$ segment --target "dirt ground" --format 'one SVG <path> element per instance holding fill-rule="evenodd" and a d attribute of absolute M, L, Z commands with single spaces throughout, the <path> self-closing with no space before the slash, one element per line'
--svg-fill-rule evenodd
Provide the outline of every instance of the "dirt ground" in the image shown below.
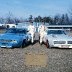
<path fill-rule="evenodd" d="M 41 45 L 37 42 L 33 45 L 28 45 L 27 47 L 23 48 L 18 48 L 10 49 L 0 48 L 0 72 L 72 72 L 72 49 L 65 49 L 51 48 L 52 49 L 48 48 L 48 50 L 45 45 Z M 38 40 L 38 36 L 37 34 L 36 40 Z M 38 60 L 39 58 L 39 62 Z M 30 60 L 30 64 L 29 62 Z M 43 63 L 43 67 L 42 65 Z M 44 57 L 41 57 L 42 56 Z"/>

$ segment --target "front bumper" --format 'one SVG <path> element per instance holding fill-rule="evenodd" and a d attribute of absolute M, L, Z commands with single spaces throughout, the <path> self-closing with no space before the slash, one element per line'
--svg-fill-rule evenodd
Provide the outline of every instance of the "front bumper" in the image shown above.
<path fill-rule="evenodd" d="M 19 44 L 15 43 L 0 43 L 0 48 L 12 48 L 17 46 Z"/>
<path fill-rule="evenodd" d="M 1 47 L 0 45 L 0 48 L 14 48 L 11 46 L 6 46 L 2 45 Z"/>
<path fill-rule="evenodd" d="M 72 44 L 54 44 L 53 47 L 64 48 L 72 48 Z"/>

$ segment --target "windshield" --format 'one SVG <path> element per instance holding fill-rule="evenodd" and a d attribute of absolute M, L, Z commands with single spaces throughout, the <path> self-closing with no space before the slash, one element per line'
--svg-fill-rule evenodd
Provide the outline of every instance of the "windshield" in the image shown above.
<path fill-rule="evenodd" d="M 66 33 L 62 30 L 48 30 L 47 34 L 64 34 Z"/>
<path fill-rule="evenodd" d="M 14 33 L 25 34 L 27 33 L 27 30 L 25 29 L 9 29 L 4 33 Z"/>

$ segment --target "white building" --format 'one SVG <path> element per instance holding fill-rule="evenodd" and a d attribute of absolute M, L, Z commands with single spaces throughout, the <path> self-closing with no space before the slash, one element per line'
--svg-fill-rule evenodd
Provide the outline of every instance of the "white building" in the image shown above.
<path fill-rule="evenodd" d="M 7 28 L 16 28 L 16 24 L 5 24 L 3 25 Z"/>
<path fill-rule="evenodd" d="M 4 24 L 0 24 L 0 26 L 4 26 Z"/>

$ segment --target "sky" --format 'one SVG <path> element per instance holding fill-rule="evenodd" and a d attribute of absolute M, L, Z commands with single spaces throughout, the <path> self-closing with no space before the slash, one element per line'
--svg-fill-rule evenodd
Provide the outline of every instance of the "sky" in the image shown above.
<path fill-rule="evenodd" d="M 39 15 L 43 17 L 46 16 L 53 16 L 57 14 L 61 14 L 68 13 L 68 9 L 69 11 L 72 5 L 72 0 L 0 0 L 0 16 L 7 16 L 10 11 L 14 16 L 18 17 L 22 17 L 26 18 L 30 16 L 28 15 L 33 15 L 35 17 L 39 16 Z"/>

